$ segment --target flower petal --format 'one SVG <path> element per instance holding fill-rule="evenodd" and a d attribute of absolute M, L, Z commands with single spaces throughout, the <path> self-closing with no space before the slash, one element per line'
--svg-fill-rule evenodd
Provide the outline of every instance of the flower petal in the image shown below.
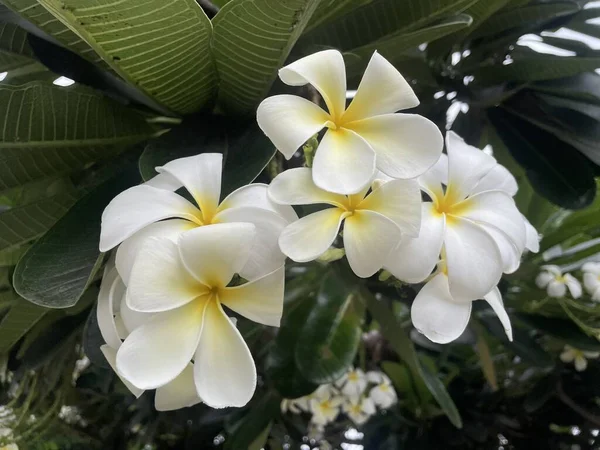
<path fill-rule="evenodd" d="M 583 279 L 584 285 L 587 291 L 591 294 L 593 294 L 600 286 L 600 280 L 599 276 L 593 273 L 589 272 L 585 272 L 583 275 Z"/>
<path fill-rule="evenodd" d="M 132 310 L 143 312 L 157 312 L 175 309 L 190 302 L 200 295 L 208 292 L 209 288 L 200 284 L 186 269 L 181 259 L 177 245 L 167 238 L 161 238 L 149 237 L 144 243 L 139 251 L 130 276 L 127 292 L 127 303 Z"/>
<path fill-rule="evenodd" d="M 556 276 L 561 276 L 562 274 L 562 272 L 559 266 L 555 265 L 542 265 L 540 268 Z"/>
<path fill-rule="evenodd" d="M 361 136 L 374 150 L 377 158 L 376 163 L 377 168 L 390 177 L 405 179 L 414 178 L 424 173 L 438 161 L 443 149 L 443 136 L 435 124 L 424 117 L 414 114 L 386 114 L 343 125 Z"/>
<path fill-rule="evenodd" d="M 565 284 L 553 278 L 549 283 L 547 287 L 547 292 L 550 297 L 557 298 L 565 297 L 567 288 Z"/>
<path fill-rule="evenodd" d="M 157 237 L 170 239 L 171 241 L 176 242 L 179 235 L 184 232 L 197 227 L 197 224 L 186 220 L 178 219 L 171 219 L 153 223 L 143 228 L 122 242 L 117 250 L 115 262 L 118 272 L 126 286 L 128 284 L 131 272 L 133 266 L 137 255 L 144 242 L 150 237 Z"/>
<path fill-rule="evenodd" d="M 566 347 L 565 348 L 561 354 L 560 353 L 560 358 L 562 362 L 566 363 L 570 363 L 574 360 L 576 355 L 574 350 L 570 348 Z"/>
<path fill-rule="evenodd" d="M 117 349 L 114 348 L 108 345 L 101 345 L 100 349 L 105 357 L 105 358 L 113 370 L 128 389 L 137 399 L 144 393 L 144 390 L 136 387 L 120 375 L 117 370 L 116 365 Z"/>
<path fill-rule="evenodd" d="M 283 302 L 285 271 L 283 266 L 273 272 L 261 278 L 239 286 L 224 288 L 219 293 L 219 301 L 235 312 L 255 322 L 271 326 L 279 326 L 281 319 L 283 308 Z"/>
<path fill-rule="evenodd" d="M 575 358 L 574 364 L 576 371 L 580 372 L 585 370 L 587 367 L 588 363 L 584 356 L 582 355 L 577 355 Z"/>
<path fill-rule="evenodd" d="M 337 130 L 328 130 L 319 144 L 313 163 L 313 180 L 316 186 L 327 191 L 340 194 L 353 194 L 359 192 L 370 183 L 375 171 L 375 161 L 376 157 L 374 151 L 364 139 L 352 131 L 341 128 Z"/>
<path fill-rule="evenodd" d="M 538 288 L 542 289 L 547 287 L 546 286 L 555 278 L 551 273 L 547 272 L 541 272 L 536 278 L 535 282 Z"/>
<path fill-rule="evenodd" d="M 122 335 L 123 339 L 127 337 L 133 330 L 143 325 L 149 321 L 154 315 L 154 313 L 145 313 L 137 311 L 132 310 L 127 304 L 127 295 L 128 294 L 124 293 L 120 302 L 119 315 L 123 324 L 124 330 L 125 331 Z"/>
<path fill-rule="evenodd" d="M 143 184 L 145 185 L 164 190 L 175 191 L 181 188 L 183 185 L 181 181 L 170 174 L 165 172 L 159 173 L 152 178 Z"/>
<path fill-rule="evenodd" d="M 514 176 L 503 166 L 497 163 L 485 176 L 483 176 L 472 190 L 470 194 L 473 195 L 476 193 L 492 190 L 499 190 L 505 192 L 512 197 L 518 192 L 518 185 Z"/>
<path fill-rule="evenodd" d="M 461 200 L 467 197 L 484 176 L 496 166 L 497 162 L 493 157 L 478 149 L 465 143 L 462 138 L 452 131 L 448 131 L 446 137 L 446 146 L 449 160 L 448 175 L 448 187 L 452 193 L 452 197 L 457 201 Z"/>
<path fill-rule="evenodd" d="M 290 223 L 298 219 L 297 215 L 291 206 L 276 203 L 269 198 L 268 191 L 269 186 L 265 184 L 257 183 L 241 187 L 231 193 L 223 200 L 219 206 L 219 212 L 229 209 L 239 207 L 253 207 L 268 210 L 276 213 Z"/>
<path fill-rule="evenodd" d="M 285 84 L 293 86 L 302 86 L 306 84 L 311 84 L 320 93 L 324 100 L 331 116 L 335 119 L 340 118 L 345 109 L 346 99 L 346 81 L 345 66 L 343 58 L 340 52 L 336 50 L 326 50 L 309 55 L 300 59 L 279 70 L 279 77 Z"/>
<path fill-rule="evenodd" d="M 580 282 L 570 274 L 565 274 L 564 276 L 565 280 L 565 284 L 566 284 L 570 292 L 572 297 L 575 299 L 581 297 L 582 293 L 582 288 Z"/>
<path fill-rule="evenodd" d="M 289 160 L 299 148 L 314 135 L 324 128 L 330 117 L 324 110 L 314 103 L 306 99 L 292 95 L 276 95 L 262 101 L 257 110 L 257 121 L 260 128 L 282 154 Z"/>
<path fill-rule="evenodd" d="M 144 325 L 134 330 L 124 341 L 117 354 L 117 368 L 120 374 L 135 386 L 141 389 L 152 389 L 162 386 L 176 378 L 190 362 L 197 348 L 202 328 L 204 312 L 208 301 L 193 301 L 179 308 L 156 315 Z"/>
<path fill-rule="evenodd" d="M 352 215 L 346 218 L 343 235 L 344 246 L 349 264 L 353 271 L 358 277 L 365 278 L 369 277 L 381 269 L 388 256 L 400 241 L 401 235 L 401 230 L 393 221 L 379 213 L 367 210 L 356 210 Z"/>
<path fill-rule="evenodd" d="M 392 220 L 401 230 L 404 235 L 415 237 L 419 236 L 421 221 L 421 193 L 417 181 L 413 180 L 393 180 L 382 185 L 371 193 L 358 205 L 357 209 L 364 209 L 374 211 Z"/>
<path fill-rule="evenodd" d="M 501 295 L 499 289 L 496 287 L 483 297 L 485 301 L 487 301 L 497 315 L 503 326 L 509 341 L 513 341 L 512 328 L 510 319 L 504 307 Z"/>
<path fill-rule="evenodd" d="M 434 165 L 418 178 L 418 181 L 422 189 L 428 193 L 428 194 L 434 202 L 439 202 L 444 196 L 444 192 L 441 184 L 448 185 L 448 158 L 446 154 L 441 154 L 439 160 Z"/>
<path fill-rule="evenodd" d="M 202 401 L 197 393 L 194 381 L 193 372 L 193 366 L 190 362 L 186 367 L 174 380 L 161 387 L 156 390 L 155 401 L 155 407 L 157 411 L 168 411 L 175 410 L 195 405 Z"/>
<path fill-rule="evenodd" d="M 413 108 L 419 105 L 419 101 L 412 88 L 396 68 L 375 50 L 370 60 L 354 97 L 343 117 L 344 122 L 359 120 L 383 114 L 393 113 L 399 110 Z"/>
<path fill-rule="evenodd" d="M 312 170 L 308 168 L 293 168 L 285 171 L 276 176 L 272 181 L 268 189 L 268 194 L 271 200 L 279 204 L 286 205 L 325 204 L 333 205 L 342 208 L 346 201 L 346 197 L 342 195 L 329 192 L 322 189 L 316 186 L 313 180 Z"/>
<path fill-rule="evenodd" d="M 445 215 L 436 213 L 431 202 L 424 202 L 421 207 L 422 217 L 419 238 L 404 238 L 389 255 L 383 267 L 400 280 L 411 283 L 419 283 L 429 276 L 438 262 L 444 237 L 445 221 Z"/>
<path fill-rule="evenodd" d="M 125 288 L 117 272 L 116 268 L 106 268 L 109 270 L 105 270 L 98 296 L 97 315 L 97 320 L 99 329 L 104 340 L 111 348 L 118 349 L 121 344 L 120 335 L 115 324 L 114 313 L 114 308 L 115 298 L 120 299 L 124 292 Z"/>
<path fill-rule="evenodd" d="M 411 307 L 411 318 L 415 328 L 433 342 L 445 344 L 457 339 L 464 331 L 469 321 L 472 307 L 471 302 L 458 303 L 454 302 L 449 290 L 448 278 L 441 272 L 428 282 L 417 295 Z"/>
<path fill-rule="evenodd" d="M 291 259 L 297 262 L 306 262 L 314 260 L 324 253 L 333 243 L 337 236 L 341 223 L 345 217 L 344 212 L 338 208 L 330 208 L 308 215 L 289 225 L 283 230 L 279 238 L 279 245 L 282 252 Z"/>
<path fill-rule="evenodd" d="M 537 231 L 523 214 L 523 220 L 525 224 L 526 232 L 526 242 L 525 247 L 530 251 L 534 253 L 538 253 L 540 248 L 539 243 L 540 239 L 539 235 Z"/>
<path fill-rule="evenodd" d="M 502 260 L 500 252 L 493 238 L 480 227 L 467 219 L 457 218 L 449 218 L 446 225 L 444 242 L 450 293 L 455 301 L 468 301 L 482 298 L 498 284 L 502 273 Z"/>
<path fill-rule="evenodd" d="M 165 219 L 179 217 L 201 225 L 201 215 L 199 210 L 189 202 L 174 192 L 145 185 L 141 185 L 127 189 L 115 197 L 105 209 L 102 215 L 102 220 L 100 242 L 100 252 L 106 252 L 149 224 Z"/>
<path fill-rule="evenodd" d="M 241 335 L 225 314 L 219 302 L 211 301 L 206 310 L 204 324 L 195 358 L 194 371 L 194 378 L 198 394 L 208 406 L 215 408 L 234 407 L 241 407 L 247 404 L 252 397 L 256 386 L 256 370 L 252 356 Z"/>
<path fill-rule="evenodd" d="M 270 273 L 284 264 L 286 258 L 279 248 L 278 240 L 281 233 L 288 223 L 284 218 L 274 212 L 253 207 L 238 207 L 221 211 L 214 219 L 214 223 L 239 223 L 243 222 L 255 225 L 255 233 L 251 248 L 245 263 L 238 272 L 242 277 L 248 280 L 252 280 Z"/>
<path fill-rule="evenodd" d="M 600 275 L 600 262 L 588 262 L 584 264 L 583 265 L 581 269 L 584 272 L 588 272 L 592 274 L 599 275 Z"/>
<path fill-rule="evenodd" d="M 224 223 L 200 227 L 182 234 L 179 239 L 179 252 L 184 265 L 190 273 L 200 282 L 209 287 L 225 287 L 233 277 L 235 273 L 239 273 L 248 260 L 256 234 L 256 227 L 250 223 Z"/>
<path fill-rule="evenodd" d="M 493 238 L 497 245 L 501 255 L 503 268 L 503 272 L 507 274 L 514 273 L 519 268 L 522 251 L 519 250 L 514 243 L 508 236 L 508 235 L 497 228 L 493 226 L 481 223 L 477 224 L 482 228 Z"/>

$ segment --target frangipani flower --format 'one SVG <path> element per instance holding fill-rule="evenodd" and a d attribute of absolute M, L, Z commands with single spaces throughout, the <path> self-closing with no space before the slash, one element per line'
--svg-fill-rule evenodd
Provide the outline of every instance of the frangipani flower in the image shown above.
<path fill-rule="evenodd" d="M 573 362 L 576 370 L 579 372 L 584 371 L 587 367 L 588 363 L 587 359 L 595 359 L 600 356 L 600 352 L 586 351 L 574 348 L 568 345 L 566 345 L 563 351 L 560 356 L 561 361 L 565 363 L 569 363 Z"/>
<path fill-rule="evenodd" d="M 177 245 L 167 238 L 148 238 L 139 251 L 131 272 L 127 292 L 126 304 L 134 311 L 155 313 L 148 321 L 131 332 L 117 352 L 116 365 L 119 374 L 139 389 L 151 389 L 165 385 L 182 373 L 194 358 L 193 377 L 198 395 L 207 405 L 216 408 L 245 405 L 252 397 L 256 384 L 256 370 L 252 356 L 240 333 L 225 314 L 222 304 L 251 320 L 267 325 L 279 326 L 283 304 L 284 268 L 280 267 L 271 273 L 255 280 L 235 287 L 228 287 L 228 283 L 246 264 L 251 253 L 256 227 L 249 223 L 230 223 L 204 226 L 180 234 Z"/>
<path fill-rule="evenodd" d="M 574 299 L 581 297 L 582 293 L 582 288 L 579 281 L 569 273 L 563 274 L 560 268 L 555 265 L 546 265 L 541 266 L 542 272 L 536 277 L 536 285 L 541 289 L 546 289 L 549 297 L 558 298 L 564 297 L 568 288 L 569 291 Z"/>
<path fill-rule="evenodd" d="M 310 401 L 310 410 L 313 415 L 311 421 L 312 423 L 323 426 L 335 420 L 340 412 L 340 407 L 344 401 L 344 397 L 333 395 L 331 389 L 326 389 L 312 395 Z"/>
<path fill-rule="evenodd" d="M 282 229 L 297 217 L 292 208 L 273 204 L 266 196 L 267 186 L 258 184 L 247 185 L 233 192 L 220 203 L 222 160 L 222 154 L 210 153 L 174 160 L 156 169 L 160 174 L 145 184 L 133 187 L 121 193 L 112 200 L 103 213 L 100 243 L 100 250 L 105 252 L 124 242 L 117 251 L 116 266 L 126 285 L 137 253 L 143 242 L 150 236 L 165 237 L 175 241 L 181 233 L 205 225 L 223 223 L 248 222 L 256 225 L 256 237 L 254 245 L 245 267 L 239 269 L 240 275 L 246 279 L 253 279 L 271 272 L 281 266 L 285 259 L 278 248 L 277 239 Z M 198 207 L 173 191 L 183 186 L 191 194 Z"/>
<path fill-rule="evenodd" d="M 312 85 L 321 95 L 327 107 L 327 112 L 306 99 L 291 95 L 278 95 L 265 99 L 258 107 L 257 120 L 260 127 L 284 156 L 289 160 L 299 147 L 323 128 L 328 129 L 320 143 L 314 159 L 312 175 L 315 185 L 324 190 L 340 194 L 355 194 L 368 186 L 377 168 L 393 178 L 408 179 L 419 176 L 435 163 L 441 154 L 443 139 L 436 125 L 424 117 L 413 114 L 393 114 L 399 110 L 416 107 L 419 103 L 411 87 L 397 70 L 384 58 L 376 52 L 372 56 L 353 100 L 346 110 L 346 78 L 344 61 L 341 53 L 335 50 L 325 50 L 300 59 L 280 70 L 279 77 L 286 84 L 293 86 Z"/>
<path fill-rule="evenodd" d="M 403 239 L 384 264 L 384 268 L 401 280 L 414 283 L 421 282 L 431 274 L 441 255 L 445 263 L 450 295 L 457 302 L 468 302 L 486 296 L 499 281 L 503 271 L 509 272 L 517 268 L 527 240 L 525 223 L 512 198 L 507 192 L 497 188 L 499 181 L 497 177 L 502 174 L 495 159 L 478 149 L 468 145 L 455 133 L 447 132 L 447 168 L 443 159 L 419 179 L 422 187 L 433 200 L 422 204 L 422 221 L 419 237 L 414 239 Z"/>
<path fill-rule="evenodd" d="M 334 206 L 306 216 L 288 225 L 281 233 L 279 243 L 282 252 L 293 260 L 299 262 L 313 261 L 328 250 L 336 238 L 341 225 L 345 221 L 343 233 L 344 247 L 349 264 L 356 275 L 363 278 L 371 276 L 381 268 L 387 256 L 400 240 L 403 233 L 409 236 L 417 236 L 419 232 L 420 220 L 421 197 L 417 182 L 413 180 L 394 180 L 386 183 L 365 196 L 367 189 L 349 196 L 327 192 L 314 184 L 311 170 L 307 168 L 289 169 L 278 175 L 272 182 L 268 190 L 269 197 L 276 203 L 287 205 L 312 204 L 328 204 Z"/>
<path fill-rule="evenodd" d="M 294 399 L 283 399 L 280 405 L 281 412 L 285 414 L 288 410 L 294 414 L 299 414 L 304 411 L 309 411 L 309 396 L 304 396 L 306 397 L 302 397 Z"/>
<path fill-rule="evenodd" d="M 384 373 L 371 371 L 367 373 L 367 377 L 370 382 L 377 384 L 369 391 L 369 396 L 375 404 L 384 409 L 386 409 L 393 405 L 397 400 L 397 395 L 394 388 L 391 383 L 391 381 Z"/>
<path fill-rule="evenodd" d="M 353 369 L 352 369 L 341 377 L 335 384 L 340 388 L 342 393 L 347 396 L 351 396 L 358 397 L 362 394 L 366 387 L 368 383 L 365 373 L 359 368 Z"/>
<path fill-rule="evenodd" d="M 600 302 L 600 263 L 596 262 L 588 262 L 582 266 L 584 286 L 594 301 Z"/>
<path fill-rule="evenodd" d="M 372 398 L 361 396 L 351 396 L 346 399 L 342 406 L 342 409 L 355 424 L 359 426 L 367 422 L 370 417 L 376 413 L 376 409 L 375 404 Z"/>

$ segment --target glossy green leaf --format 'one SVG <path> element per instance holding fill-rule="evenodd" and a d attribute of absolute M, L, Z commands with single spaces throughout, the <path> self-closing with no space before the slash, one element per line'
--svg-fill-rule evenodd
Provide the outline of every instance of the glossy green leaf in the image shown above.
<path fill-rule="evenodd" d="M 103 354 L 100 348 L 105 342 L 100 331 L 97 319 L 97 305 L 94 305 L 89 314 L 83 331 L 82 344 L 84 353 L 90 360 L 94 364 L 109 369 L 111 368 Z"/>
<path fill-rule="evenodd" d="M 124 170 L 82 198 L 41 238 L 30 248 L 18 263 L 13 278 L 15 290 L 26 299 L 39 305 L 54 308 L 65 308 L 76 304 L 96 273 L 102 261 L 98 245 L 100 234 L 100 218 L 105 207 L 116 195 L 139 181 L 139 176 L 136 169 L 130 168 Z"/>
<path fill-rule="evenodd" d="M 180 113 L 188 113 L 198 110 L 212 97 L 216 84 L 216 76 L 210 52 L 211 22 L 195 0 L 152 0 L 140 2 L 115 2 L 111 0 L 94 1 L 90 0 L 5 0 L 5 4 L 21 16 L 60 41 L 63 45 L 92 62 L 108 67 L 131 85 L 139 88 L 149 97 L 168 109 Z"/>
<path fill-rule="evenodd" d="M 600 105 L 600 76 L 594 72 L 586 72 L 569 77 L 545 81 L 540 81 L 529 85 L 533 90 L 549 93 L 555 96 L 576 100 L 597 105 Z"/>
<path fill-rule="evenodd" d="M 307 32 L 330 21 L 335 18 L 344 14 L 365 4 L 372 2 L 374 0 L 321 0 L 321 1 L 317 9 L 313 15 L 306 28 L 306 32 Z"/>
<path fill-rule="evenodd" d="M 519 319 L 527 324 L 527 325 L 544 333 L 552 336 L 575 348 L 587 351 L 600 351 L 600 341 L 583 333 L 571 320 L 552 318 L 529 314 L 519 314 Z"/>
<path fill-rule="evenodd" d="M 341 279 L 336 273 L 329 273 L 323 281 L 317 297 L 317 302 L 311 311 L 301 329 L 295 353 L 295 361 L 302 374 L 309 380 L 315 383 L 323 384 L 333 382 L 341 377 L 351 365 L 355 357 L 360 339 L 362 316 L 355 299 L 355 293 L 356 285 Z"/>
<path fill-rule="evenodd" d="M 263 447 L 252 447 L 252 445 L 256 445 L 256 441 L 262 438 L 266 441 L 272 420 L 279 414 L 281 399 L 275 392 L 268 392 L 251 405 L 250 409 L 242 419 L 235 425 L 232 433 L 225 442 L 225 450 L 232 450 L 256 448 L 259 450 Z M 267 436 L 265 436 L 265 429 L 267 429 Z"/>
<path fill-rule="evenodd" d="M 156 134 L 156 130 L 147 124 L 143 116 L 82 86 L 64 88 L 37 82 L 19 86 L 0 86 L 0 117 L 6 118 L 0 136 L 0 190 L 11 188 L 37 179 L 70 172 L 81 168 L 88 163 L 111 157 L 127 148 Z"/>
<path fill-rule="evenodd" d="M 0 292 L 0 306 L 4 307 L 5 302 L 10 302 L 10 309 L 0 323 L 0 354 L 5 354 L 50 310 L 33 304 L 18 296 L 13 290 Z"/>
<path fill-rule="evenodd" d="M 270 88 L 277 75 L 277 71 L 282 67 L 290 52 L 321 0 L 232 0 L 221 9 L 213 20 L 214 36 L 212 42 L 212 48 L 220 81 L 218 95 L 220 104 L 229 111 L 240 114 L 251 114 Z"/>

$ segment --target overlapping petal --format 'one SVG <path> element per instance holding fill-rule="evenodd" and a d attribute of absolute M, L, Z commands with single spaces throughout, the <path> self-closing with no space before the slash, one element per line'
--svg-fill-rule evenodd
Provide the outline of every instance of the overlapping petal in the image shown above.
<path fill-rule="evenodd" d="M 144 393 L 144 389 L 140 389 L 135 386 L 126 379 L 120 375 L 117 369 L 116 359 L 117 357 L 117 350 L 109 345 L 102 345 L 100 348 L 105 358 L 113 370 L 132 394 L 137 398 L 138 398 Z"/>
<path fill-rule="evenodd" d="M 219 212 L 239 207 L 249 207 L 258 208 L 274 212 L 279 215 L 289 223 L 298 219 L 297 215 L 292 207 L 285 204 L 280 204 L 276 203 L 269 198 L 268 191 L 269 185 L 258 183 L 243 186 L 234 191 L 225 198 L 218 207 Z"/>
<path fill-rule="evenodd" d="M 325 204 L 329 204 L 342 208 L 346 201 L 346 196 L 326 191 L 316 186 L 314 182 L 311 169 L 307 168 L 293 168 L 285 171 L 276 176 L 271 183 L 268 189 L 268 196 L 275 202 L 282 205 Z"/>
<path fill-rule="evenodd" d="M 581 297 L 582 293 L 582 289 L 581 285 L 578 280 L 574 278 L 571 274 L 565 274 L 564 277 L 566 286 L 574 299 Z"/>
<path fill-rule="evenodd" d="M 157 411 L 169 411 L 192 406 L 202 401 L 197 393 L 194 381 L 192 364 L 188 364 L 184 370 L 172 381 L 156 390 L 155 399 L 155 407 Z"/>
<path fill-rule="evenodd" d="M 448 185 L 448 158 L 446 154 L 441 154 L 439 160 L 428 170 L 417 179 L 421 187 L 431 198 L 434 203 L 439 202 L 444 197 L 444 193 L 442 185 Z"/>
<path fill-rule="evenodd" d="M 517 247 L 507 234 L 494 226 L 481 223 L 479 226 L 493 238 L 497 245 L 501 255 L 503 270 L 504 273 L 508 274 L 513 273 L 519 268 L 522 251 L 517 248 Z"/>
<path fill-rule="evenodd" d="M 505 192 L 511 196 L 514 196 L 518 190 L 518 185 L 516 180 L 512 174 L 503 166 L 497 163 L 485 176 L 483 176 L 471 191 L 471 195 L 490 190 L 500 190 Z"/>
<path fill-rule="evenodd" d="M 503 304 L 501 295 L 499 289 L 496 287 L 484 296 L 484 300 L 490 305 L 498 317 L 502 324 L 508 338 L 510 342 L 513 340 L 512 329 L 510 319 L 507 314 Z"/>
<path fill-rule="evenodd" d="M 118 331 L 114 320 L 115 304 L 115 297 L 119 302 L 124 291 L 124 286 L 118 275 L 116 268 L 108 266 L 104 272 L 103 278 L 98 297 L 98 301 L 96 315 L 99 329 L 104 340 L 109 346 L 116 349 L 121 345 L 120 333 Z"/>

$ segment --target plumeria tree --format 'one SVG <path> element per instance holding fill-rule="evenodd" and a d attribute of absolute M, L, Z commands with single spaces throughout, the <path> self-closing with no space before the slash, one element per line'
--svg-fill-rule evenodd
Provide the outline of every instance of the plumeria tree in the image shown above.
<path fill-rule="evenodd" d="M 600 6 L 594 1 L 467 0 L 0 0 L 0 290 L 0 448 L 245 449 L 539 448 L 596 446 L 599 432 L 600 262 L 598 185 L 600 98 L 599 68 Z"/>

